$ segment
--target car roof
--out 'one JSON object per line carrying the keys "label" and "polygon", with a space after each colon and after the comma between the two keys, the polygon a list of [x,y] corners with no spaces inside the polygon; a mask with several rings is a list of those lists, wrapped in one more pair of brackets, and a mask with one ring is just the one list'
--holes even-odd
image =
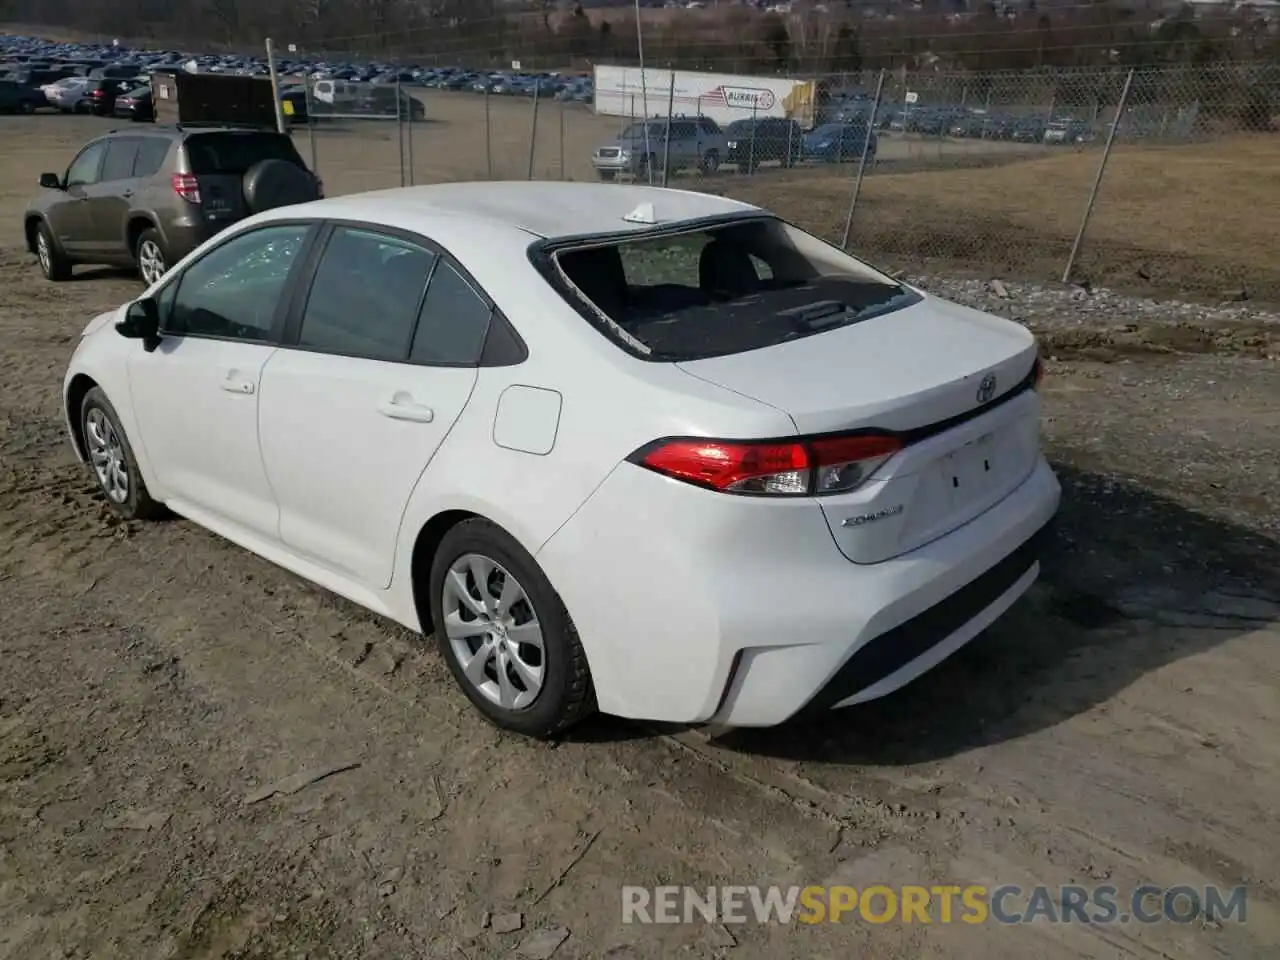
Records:
{"label": "car roof", "polygon": [[[420,233],[435,238],[441,227],[454,235],[467,230],[468,221],[487,234],[503,230],[544,239],[556,240],[584,236],[638,232],[683,222],[762,212],[759,207],[726,198],[695,192],[640,185],[526,181],[453,183],[401,188],[340,196],[278,210],[281,216],[312,216],[370,222]],[[637,223],[624,219],[639,207],[650,204],[653,208],[652,222]]]}

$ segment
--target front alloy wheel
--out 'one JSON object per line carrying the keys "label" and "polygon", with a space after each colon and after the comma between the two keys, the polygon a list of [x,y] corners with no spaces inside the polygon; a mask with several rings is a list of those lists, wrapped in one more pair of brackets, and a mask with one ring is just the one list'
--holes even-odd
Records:
{"label": "front alloy wheel", "polygon": [[84,454],[107,501],[120,515],[129,520],[161,519],[167,515],[165,508],[151,497],[143,480],[134,454],[114,408],[100,387],[95,386],[88,391],[82,402],[80,423]]}
{"label": "front alloy wheel", "polygon": [[105,495],[116,507],[128,501],[130,487],[128,471],[122,444],[113,425],[102,408],[92,407],[85,415],[85,443],[90,462]]}

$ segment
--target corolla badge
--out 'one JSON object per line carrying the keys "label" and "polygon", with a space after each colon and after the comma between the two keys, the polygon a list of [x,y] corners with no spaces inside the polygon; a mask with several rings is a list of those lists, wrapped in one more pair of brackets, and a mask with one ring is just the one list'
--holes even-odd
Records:
{"label": "corolla badge", "polygon": [[988,373],[982,379],[979,385],[976,396],[979,403],[986,403],[992,400],[995,396],[997,385],[997,381],[994,374]]}
{"label": "corolla badge", "polygon": [[842,527],[858,527],[884,519],[902,514],[905,508],[905,504],[898,504],[894,506],[869,513],[846,518],[841,522]]}

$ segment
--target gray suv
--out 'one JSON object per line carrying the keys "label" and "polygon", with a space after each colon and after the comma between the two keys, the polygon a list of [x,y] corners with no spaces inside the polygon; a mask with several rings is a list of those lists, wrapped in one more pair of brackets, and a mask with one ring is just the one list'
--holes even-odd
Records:
{"label": "gray suv", "polygon": [[[593,165],[602,180],[615,180],[619,174],[641,177],[647,176],[649,169],[660,170],[665,159],[671,174],[682,169],[697,169],[704,173],[715,173],[727,152],[727,139],[719,125],[709,117],[657,119],[635,122],[623,131],[613,143],[597,148],[592,157]],[[667,144],[668,123],[670,127],[670,145]]]}
{"label": "gray suv", "polygon": [[254,128],[159,126],[144,130],[113,131],[84,145],[64,173],[41,174],[39,195],[28,204],[22,219],[28,251],[36,255],[44,276],[51,281],[67,280],[75,263],[135,267],[148,286],[160,278],[173,264],[229,225],[261,210],[318,199],[323,193],[320,181],[308,170],[288,135]]}

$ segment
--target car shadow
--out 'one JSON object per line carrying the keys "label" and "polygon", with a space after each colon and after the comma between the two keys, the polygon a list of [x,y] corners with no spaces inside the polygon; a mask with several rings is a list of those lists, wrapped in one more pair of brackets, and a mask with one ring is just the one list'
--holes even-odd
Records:
{"label": "car shadow", "polygon": [[[715,737],[716,746],[733,751],[802,761],[893,766],[935,761],[1044,730],[1103,703],[1147,673],[1280,620],[1280,543],[1226,520],[1198,513],[1144,487],[1055,463],[1064,491],[1056,530],[1043,558],[1040,582],[988,631],[929,673],[889,697],[770,728],[730,730]],[[628,739],[658,733],[654,726],[603,719],[575,739]]]}
{"label": "car shadow", "polygon": [[134,280],[140,282],[136,269],[125,267],[101,266],[93,266],[91,267],[77,267],[69,278],[70,282],[83,282],[109,280]]}

